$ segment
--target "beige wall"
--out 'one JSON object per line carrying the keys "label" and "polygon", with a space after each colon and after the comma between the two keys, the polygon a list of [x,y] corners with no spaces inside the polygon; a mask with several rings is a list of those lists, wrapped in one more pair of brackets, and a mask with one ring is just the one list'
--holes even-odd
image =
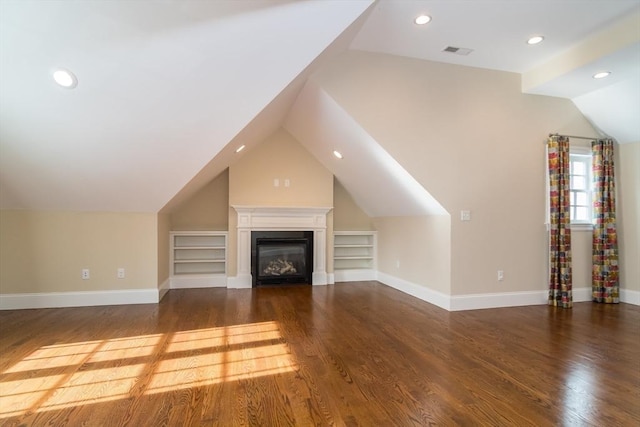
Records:
{"label": "beige wall", "polygon": [[[330,207],[333,203],[333,175],[322,165],[300,144],[288,132],[281,128],[246,154],[229,168],[229,201],[230,205],[263,206],[314,207]],[[285,188],[284,179],[290,180],[290,186]],[[274,186],[274,179],[278,179],[280,183],[279,187]]]}
{"label": "beige wall", "polygon": [[[328,217],[328,272],[332,272],[332,230],[378,229],[379,268],[381,272],[452,295],[494,292],[542,290],[546,288],[546,231],[544,225],[544,142],[549,132],[595,136],[594,130],[569,100],[521,94],[519,75],[359,52],[351,52],[314,77],[371,135],[453,214],[449,217],[368,218],[334,177],[288,133],[281,129],[248,152],[220,176],[169,215],[160,214],[0,211],[0,294],[154,288],[165,281],[169,273],[169,229],[205,228],[224,229],[226,220],[229,232],[228,275],[236,275],[236,212],[228,205],[295,206],[336,206]],[[622,288],[640,291],[639,249],[640,213],[640,142],[618,146],[618,190],[621,279]],[[590,287],[590,233],[574,232],[574,286]],[[472,211],[471,222],[459,222],[459,211],[463,209]],[[91,280],[80,280],[80,269],[91,268]],[[125,267],[127,279],[116,279],[116,268]],[[505,281],[496,281],[496,269],[505,270]],[[280,179],[280,187],[273,186],[274,178]],[[284,179],[290,179],[290,187],[284,187]]]}
{"label": "beige wall", "polygon": [[190,198],[171,211],[170,216],[171,230],[179,231],[190,230],[207,230],[224,231],[228,230],[229,185],[229,175],[227,169],[215,178]]}
{"label": "beige wall", "polygon": [[[546,253],[544,143],[550,131],[574,135],[595,135],[595,131],[570,100],[550,97],[521,94],[519,74],[478,69],[391,56],[352,51],[343,55],[313,77],[336,101],[451,213],[451,295],[499,292],[545,290],[546,286]],[[471,222],[460,222],[460,210],[471,210]],[[497,269],[504,270],[505,280],[498,283],[496,276]],[[394,259],[384,259],[384,253],[380,260],[383,265],[393,265]],[[405,238],[414,241],[408,232]]]}
{"label": "beige wall", "polygon": [[[0,211],[0,292],[4,294],[137,289],[155,289],[158,285],[158,229],[156,213],[99,213],[11,211]],[[80,271],[85,268],[90,269],[90,280],[82,280]],[[117,268],[125,268],[126,279],[116,279]]]}
{"label": "beige wall", "polygon": [[433,290],[446,294],[450,294],[451,273],[451,253],[450,242],[451,218],[447,216],[427,216],[423,217],[381,217],[374,220],[378,238],[378,271],[417,284],[421,284]]}
{"label": "beige wall", "polygon": [[158,277],[157,281],[159,287],[165,283],[169,279],[170,273],[170,241],[169,234],[171,229],[170,214],[157,214],[157,241]]}
{"label": "beige wall", "polygon": [[373,220],[356,204],[352,197],[337,179],[334,179],[334,200],[333,204],[334,208],[334,229],[341,231],[355,231],[374,230]]}
{"label": "beige wall", "polygon": [[[333,175],[287,132],[283,128],[279,130],[245,154],[229,168],[229,204],[243,206],[300,207],[333,207]],[[236,232],[237,221],[235,209],[229,207],[229,216],[228,275],[233,276],[237,275]],[[284,180],[289,179],[290,187],[285,187]],[[279,186],[274,186],[274,179],[279,179]],[[334,231],[328,227],[327,236]]]}
{"label": "beige wall", "polygon": [[621,288],[640,292],[640,142],[617,146],[616,176],[617,180],[617,212],[621,275],[620,280]]}

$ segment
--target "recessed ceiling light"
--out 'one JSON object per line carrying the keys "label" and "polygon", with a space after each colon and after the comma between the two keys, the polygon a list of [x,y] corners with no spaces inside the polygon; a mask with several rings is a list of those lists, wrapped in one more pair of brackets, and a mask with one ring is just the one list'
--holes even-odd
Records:
{"label": "recessed ceiling light", "polygon": [[604,71],[606,72],[599,72],[593,75],[594,80],[595,79],[599,79],[607,77],[612,73],[608,71]]}
{"label": "recessed ceiling light", "polygon": [[56,83],[62,87],[71,89],[76,87],[78,82],[76,77],[73,73],[68,70],[64,69],[59,69],[53,72],[53,77]]}
{"label": "recessed ceiling light", "polygon": [[414,22],[418,25],[422,25],[426,24],[431,21],[431,17],[427,15],[419,15],[419,16],[415,18]]}
{"label": "recessed ceiling light", "polygon": [[544,40],[544,37],[542,36],[531,36],[527,41],[527,42],[529,45],[533,45],[538,44]]}
{"label": "recessed ceiling light", "polygon": [[245,147],[245,145],[242,145],[236,149],[235,152],[238,153],[242,151]]}
{"label": "recessed ceiling light", "polygon": [[334,149],[333,154],[336,158],[341,159],[343,158],[343,156],[339,151],[335,150]]}

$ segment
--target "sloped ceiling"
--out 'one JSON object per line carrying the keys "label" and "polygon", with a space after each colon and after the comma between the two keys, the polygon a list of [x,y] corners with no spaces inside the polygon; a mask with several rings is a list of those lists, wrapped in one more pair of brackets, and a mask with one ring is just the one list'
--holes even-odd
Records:
{"label": "sloped ceiling", "polygon": [[[343,109],[323,90],[314,81],[309,80],[298,97],[285,123],[284,127],[314,155],[327,169],[331,170],[341,183],[352,195],[357,204],[371,217],[419,215],[443,215],[448,213],[434,198]],[[334,141],[350,141],[342,145],[341,152],[343,159],[339,160],[332,155]],[[355,167],[360,163],[367,167]]]}
{"label": "sloped ceiling", "polygon": [[[236,146],[256,144],[284,123],[293,130],[299,117],[285,117],[311,70],[322,66],[323,59],[348,48],[520,73],[524,92],[571,98],[600,131],[622,143],[640,141],[640,16],[640,0],[476,0],[386,0],[296,1],[170,0],[130,1],[4,0],[0,2],[0,208],[93,211],[156,211],[181,201],[233,161]],[[364,161],[350,166],[361,170],[343,171],[327,161],[328,168],[351,184],[347,189],[373,213],[379,212],[378,203],[367,202],[370,191],[354,182],[371,168]],[[74,90],[57,87],[50,78],[54,67],[68,67],[80,78]],[[344,126],[350,119],[317,88],[307,88],[324,100],[321,110]],[[356,123],[346,133],[360,135],[373,159],[377,146]],[[407,196],[397,205],[409,213],[415,211],[409,186],[399,193]],[[298,130],[300,141],[313,150],[319,136]],[[474,49],[467,57],[442,52],[446,45]],[[432,15],[433,21],[422,28],[411,22],[420,12]],[[525,39],[534,33],[546,36],[541,45],[527,46]],[[603,69],[614,72],[609,79],[595,81],[589,76]]]}
{"label": "sloped ceiling", "polygon": [[[148,1],[142,2],[96,1],[0,1],[0,61],[2,72],[0,76],[1,206],[7,208],[90,211],[158,211],[372,4],[367,0],[348,0],[336,2],[261,1]],[[53,67],[66,67],[78,75],[79,85],[73,90],[57,87],[50,77]]]}

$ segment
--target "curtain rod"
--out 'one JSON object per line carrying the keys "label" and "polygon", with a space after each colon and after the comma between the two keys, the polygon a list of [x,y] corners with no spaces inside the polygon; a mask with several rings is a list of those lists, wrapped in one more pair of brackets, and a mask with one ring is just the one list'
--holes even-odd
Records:
{"label": "curtain rod", "polygon": [[590,140],[597,140],[602,139],[604,138],[598,137],[587,137],[581,136],[565,135],[561,135],[557,133],[553,134],[552,135],[550,132],[549,137],[556,136],[563,136],[569,138],[579,139]]}

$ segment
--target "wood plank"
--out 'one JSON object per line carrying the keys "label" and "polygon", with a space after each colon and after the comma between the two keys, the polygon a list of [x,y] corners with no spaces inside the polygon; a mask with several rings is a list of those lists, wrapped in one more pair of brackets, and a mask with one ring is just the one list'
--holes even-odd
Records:
{"label": "wood plank", "polygon": [[640,307],[625,304],[613,305],[577,303],[572,310],[536,306],[451,313],[375,282],[359,282],[326,286],[275,286],[246,290],[209,289],[171,290],[159,305],[143,305],[4,311],[0,313],[0,426],[29,425],[181,425],[253,426],[258,425],[512,425],[640,425]]}

